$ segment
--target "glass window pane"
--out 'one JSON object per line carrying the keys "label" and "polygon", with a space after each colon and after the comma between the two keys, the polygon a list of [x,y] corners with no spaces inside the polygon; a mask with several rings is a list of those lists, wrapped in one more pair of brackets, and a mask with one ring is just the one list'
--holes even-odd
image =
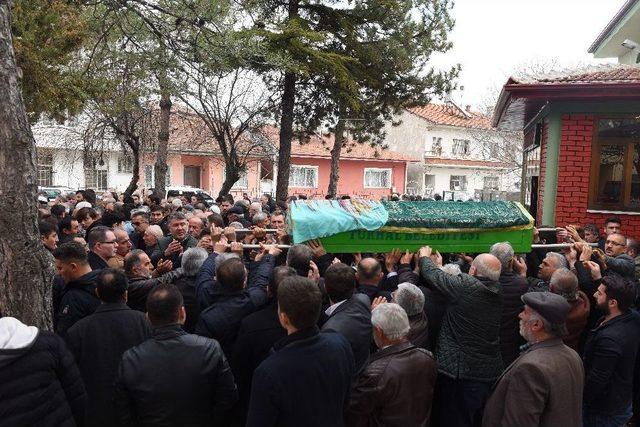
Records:
{"label": "glass window pane", "polygon": [[625,118],[603,119],[599,121],[598,134],[599,137],[614,138],[640,138],[640,118],[628,117],[630,118]]}
{"label": "glass window pane", "polygon": [[618,204],[623,202],[624,172],[624,165],[625,145],[610,144],[601,146],[598,181],[597,202],[604,204]]}

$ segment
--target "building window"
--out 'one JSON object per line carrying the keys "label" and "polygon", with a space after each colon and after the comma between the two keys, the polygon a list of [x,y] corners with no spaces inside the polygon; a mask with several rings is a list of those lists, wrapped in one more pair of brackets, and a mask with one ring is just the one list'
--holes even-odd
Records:
{"label": "building window", "polygon": [[590,188],[590,208],[614,210],[640,210],[640,118],[633,118],[622,118],[602,119],[598,121],[598,128],[592,149],[592,156]]}
{"label": "building window", "polygon": [[[154,165],[144,165],[144,172],[145,188],[154,188],[155,184],[155,170]],[[170,186],[171,182],[170,177],[171,169],[168,165],[165,177],[165,186]]]}
{"label": "building window", "polygon": [[499,177],[495,176],[486,176],[484,177],[483,188],[486,190],[491,190],[498,191],[499,189]]}
{"label": "building window", "polygon": [[51,151],[45,149],[37,150],[37,170],[38,186],[44,187],[53,185],[53,155]]}
{"label": "building window", "polygon": [[292,165],[290,171],[289,182],[289,186],[299,188],[317,188],[318,176],[318,166],[300,166]]}
{"label": "building window", "polygon": [[[235,182],[231,188],[234,189],[248,189],[248,175],[246,171],[241,171],[239,175],[240,175],[239,179]],[[222,183],[225,180],[226,168],[223,168],[222,175]]]}
{"label": "building window", "polygon": [[106,191],[108,187],[108,159],[104,160],[101,154],[99,155],[89,155],[91,154],[85,156],[85,187],[99,191]]}
{"label": "building window", "polygon": [[442,138],[440,137],[432,137],[432,142],[430,154],[434,156],[441,156],[442,154]]}
{"label": "building window", "polygon": [[364,188],[390,188],[392,185],[392,169],[388,168],[387,169],[371,168],[364,168]]}
{"label": "building window", "polygon": [[127,153],[123,153],[125,154],[121,154],[118,158],[118,168],[117,166],[118,173],[133,173],[133,156]]}
{"label": "building window", "polygon": [[[524,204],[535,217],[537,208],[538,185],[540,172],[540,152],[541,150],[539,145],[535,145],[525,151],[523,157],[523,186],[524,184],[523,200]],[[538,132],[542,132],[541,127],[535,131]]]}
{"label": "building window", "polygon": [[108,170],[90,169],[85,169],[85,187],[93,189],[97,191],[106,191],[108,187]]}
{"label": "building window", "polygon": [[459,139],[453,139],[452,154],[452,155],[465,156],[469,155],[470,151],[470,142],[469,140]]}
{"label": "building window", "polygon": [[466,176],[462,175],[451,175],[450,178],[450,190],[453,191],[466,191],[467,187],[467,181]]}

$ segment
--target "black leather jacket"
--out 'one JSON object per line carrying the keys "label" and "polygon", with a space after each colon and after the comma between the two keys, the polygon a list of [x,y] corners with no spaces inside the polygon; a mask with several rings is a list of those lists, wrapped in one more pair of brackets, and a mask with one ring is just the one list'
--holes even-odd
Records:
{"label": "black leather jacket", "polygon": [[122,426],[204,426],[221,425],[225,414],[239,398],[232,373],[217,341],[184,332],[178,324],[155,328],[152,338],[127,351],[123,356],[116,383],[115,402],[117,414]]}

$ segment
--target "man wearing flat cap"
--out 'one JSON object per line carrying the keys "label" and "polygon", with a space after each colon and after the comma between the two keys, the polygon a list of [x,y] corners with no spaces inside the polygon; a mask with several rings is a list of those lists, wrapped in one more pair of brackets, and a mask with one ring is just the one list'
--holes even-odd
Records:
{"label": "man wearing flat cap", "polygon": [[575,351],[563,344],[562,337],[566,332],[565,320],[571,306],[562,296],[547,292],[532,292],[523,295],[524,309],[520,314],[520,333],[527,342],[521,354],[504,372],[495,385],[485,407],[482,426],[487,427],[498,427],[557,426],[570,427],[582,425],[582,398],[584,379],[584,371],[581,359]]}

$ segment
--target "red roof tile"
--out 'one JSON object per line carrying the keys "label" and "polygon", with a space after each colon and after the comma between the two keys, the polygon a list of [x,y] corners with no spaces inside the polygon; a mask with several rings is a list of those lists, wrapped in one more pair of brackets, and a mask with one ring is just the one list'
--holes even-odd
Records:
{"label": "red roof tile", "polygon": [[[346,159],[355,160],[420,161],[420,159],[415,158],[407,154],[393,152],[378,146],[373,147],[369,144],[365,143],[358,143],[350,139],[342,149],[340,159]],[[332,149],[334,141],[334,134],[322,137],[315,135],[310,137],[308,141],[302,143],[297,139],[292,140],[292,157],[308,157],[331,158],[330,150]],[[270,127],[265,131],[270,141],[276,148],[279,147],[278,128]]]}
{"label": "red roof tile", "polygon": [[640,83],[640,68],[634,66],[622,64],[604,64],[602,65],[586,67],[581,69],[573,70],[558,71],[538,76],[527,76],[513,77],[510,84],[578,84],[601,83],[618,83],[622,82],[629,83]]}
{"label": "red roof tile", "polygon": [[480,113],[464,110],[452,103],[442,104],[431,103],[426,105],[409,108],[408,111],[426,120],[435,124],[445,125],[458,127],[471,128],[487,129],[491,128],[490,119]]}
{"label": "red roof tile", "polygon": [[[173,152],[207,154],[216,155],[220,152],[217,143],[211,136],[203,121],[193,114],[180,113],[171,115],[171,127],[169,143],[169,149]],[[361,144],[351,140],[344,145],[341,154],[341,159],[386,161],[421,161],[406,154],[398,153],[384,149],[380,146],[372,147],[368,144]],[[312,136],[307,142],[301,143],[295,138],[292,142],[292,157],[301,157],[330,158],[334,139],[334,135],[326,136]],[[259,132],[252,134],[253,142],[261,140],[263,148],[253,151],[257,156],[263,153],[277,153],[279,145],[279,130],[272,126],[266,126]],[[246,144],[252,143],[247,140]]]}

